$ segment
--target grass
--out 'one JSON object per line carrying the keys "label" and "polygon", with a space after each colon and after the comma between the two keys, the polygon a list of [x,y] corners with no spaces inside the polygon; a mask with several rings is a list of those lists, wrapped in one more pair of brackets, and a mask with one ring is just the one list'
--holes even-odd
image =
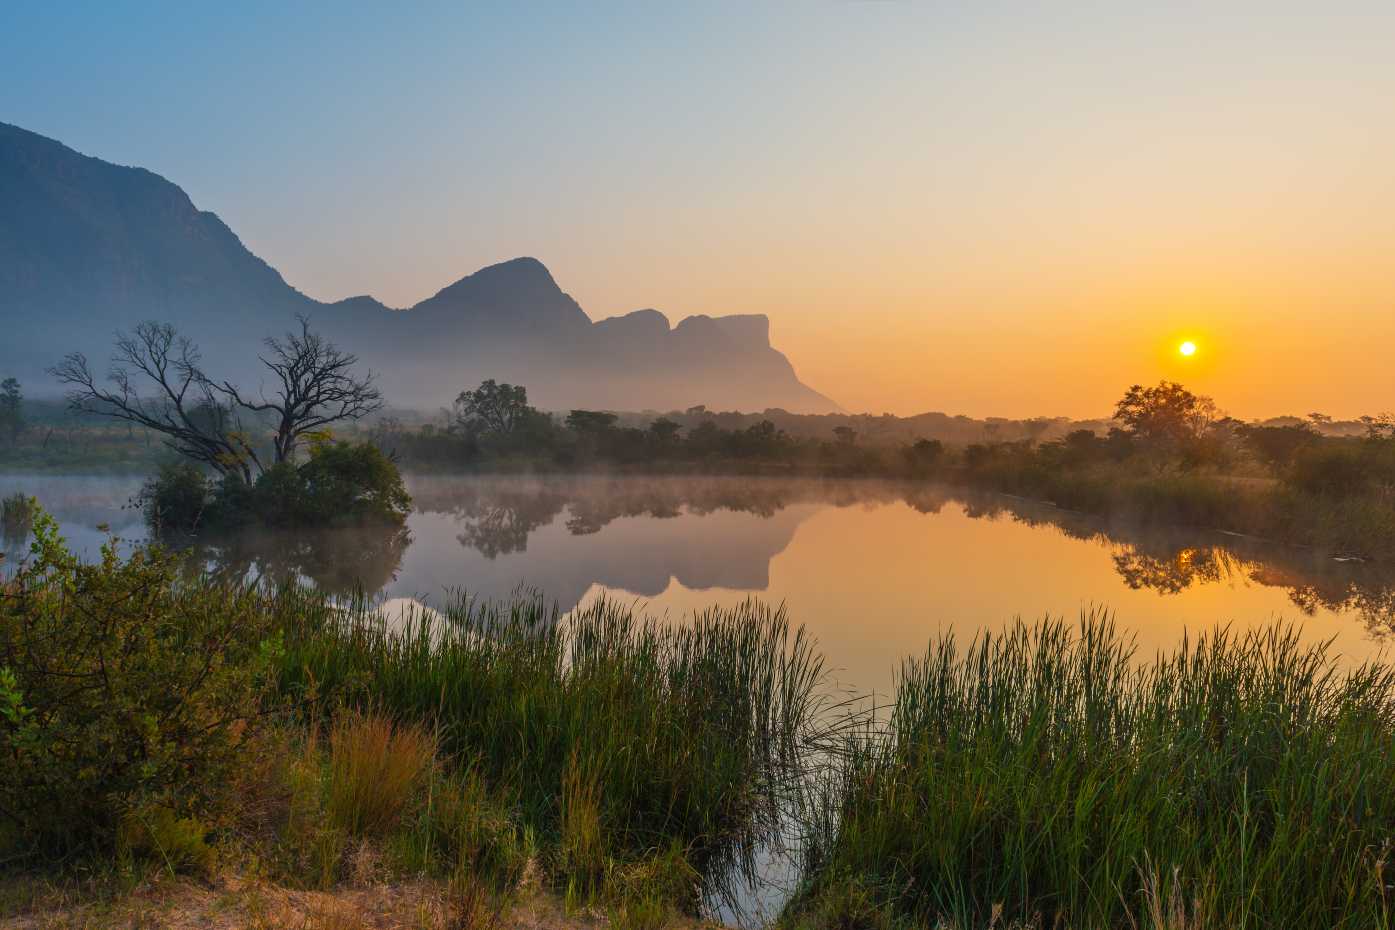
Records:
{"label": "grass", "polygon": [[395,724],[383,715],[347,713],[337,719],[331,732],[327,808],[332,822],[354,837],[383,837],[398,826],[404,812],[436,761],[436,747],[433,737],[419,726]]}
{"label": "grass", "polygon": [[[0,590],[0,781],[20,793],[0,797],[0,868],[46,874],[108,872],[117,887],[163,872],[209,876],[237,867],[289,887],[328,890],[340,885],[428,876],[456,887],[471,911],[499,910],[528,874],[577,906],[611,905],[630,922],[697,908],[702,894],[749,865],[754,848],[779,827],[777,814],[797,785],[820,706],[821,659],[781,613],[751,602],[674,627],[607,602],[564,616],[537,597],[490,605],[463,598],[443,611],[402,618],[300,586],[255,586],[190,576],[178,556],[150,548],[125,558],[109,545],[98,564],[81,564],[67,551],[51,519],[41,513],[34,528],[42,552]],[[61,836],[45,845],[30,828],[61,820]],[[197,753],[190,746],[209,733],[226,735]],[[51,816],[34,804],[59,795]]]}
{"label": "grass", "polygon": [[38,507],[36,499],[19,493],[15,493],[0,501],[0,538],[8,549],[22,545],[30,533]]}
{"label": "grass", "polygon": [[[56,774],[76,744],[48,722],[75,709],[75,693],[44,688],[71,679],[59,659],[95,648],[86,635],[102,631],[102,656],[150,665],[115,677],[117,712],[154,734],[162,725],[154,701],[181,670],[216,667],[231,680],[265,682],[212,693],[180,685],[199,705],[197,719],[229,727],[237,765],[167,765],[72,829],[121,825],[113,843],[86,846],[91,859],[57,864],[91,887],[128,888],[180,872],[210,878],[229,869],[280,888],[326,892],[426,881],[440,891],[439,906],[470,926],[494,923],[525,886],[541,885],[572,910],[604,910],[613,926],[646,930],[694,912],[725,877],[752,873],[757,847],[796,824],[803,828],[801,887],[781,918],[786,927],[1052,927],[1158,929],[1390,927],[1395,903],[1395,666],[1347,666],[1282,627],[1236,637],[1221,629],[1165,655],[1140,657],[1104,614],[981,635],[963,649],[948,635],[904,666],[890,719],[836,721],[822,701],[822,658],[781,612],[750,602],[669,626],[605,600],[564,616],[535,596],[495,605],[459,597],[441,611],[398,617],[301,587],[215,589],[149,553],[75,569],[41,513],[34,531],[49,559],[0,591],[0,666],[0,745],[13,786]],[[99,778],[111,752],[83,766],[79,788]],[[104,705],[81,734],[111,735]],[[6,857],[23,854],[25,837],[11,835]],[[20,663],[22,642],[45,661]],[[188,727],[165,740],[188,742]]]}
{"label": "grass", "polygon": [[284,590],[276,608],[287,620],[281,692],[324,713],[372,709],[438,732],[441,750],[510,800],[521,822],[550,849],[568,882],[589,895],[613,864],[642,861],[674,843],[708,876],[746,862],[759,839],[775,828],[781,794],[797,782],[803,747],[818,712],[822,664],[803,632],[792,632],[784,615],[751,602],[731,610],[709,610],[683,626],[669,626],[605,601],[565,617],[536,597],[498,606],[461,599],[437,615],[422,614],[396,622],[359,603],[344,610],[302,590]]}
{"label": "grass", "polygon": [[787,923],[849,926],[936,925],[979,927],[1001,920],[1083,928],[1141,927],[1320,928],[1389,926],[1395,914],[1395,669],[1378,664],[1342,671],[1324,647],[1303,648],[1294,633],[1278,629],[1237,637],[1221,630],[1150,661],[1139,661],[1108,616],[1086,616],[1076,630],[1054,620],[979,637],[963,652],[949,635],[904,667],[890,724],[847,743],[840,767],[811,813],[803,890],[786,914]]}

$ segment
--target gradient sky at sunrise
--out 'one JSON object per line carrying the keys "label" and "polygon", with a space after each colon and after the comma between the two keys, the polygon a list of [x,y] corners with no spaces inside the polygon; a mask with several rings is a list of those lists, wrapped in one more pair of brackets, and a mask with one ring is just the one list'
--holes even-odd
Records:
{"label": "gradient sky at sunrise", "polygon": [[[369,292],[393,305],[409,305],[484,264],[523,254],[538,256],[595,319],[653,305],[670,315],[764,312],[804,380],[856,411],[1103,415],[1129,382],[1178,378],[1242,417],[1321,410],[1341,417],[1395,408],[1395,2],[1230,3],[452,4],[90,4],[9,3],[0,8],[0,119],[56,138],[85,153],[162,173],[223,219],[294,285],[322,300]],[[1175,350],[1184,338],[1200,348],[1186,361]]]}

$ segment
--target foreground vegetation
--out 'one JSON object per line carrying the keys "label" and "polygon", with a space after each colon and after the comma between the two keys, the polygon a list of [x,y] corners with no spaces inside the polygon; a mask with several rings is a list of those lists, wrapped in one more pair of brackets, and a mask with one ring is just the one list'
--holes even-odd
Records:
{"label": "foreground vegetation", "polygon": [[962,653],[948,636],[903,669],[897,703],[886,726],[823,705],[821,658],[780,613],[751,604],[663,626],[606,602],[564,617],[535,597],[493,606],[460,599],[446,610],[399,617],[300,587],[267,588],[188,577],[183,562],[152,549],[82,565],[64,547],[49,516],[31,508],[32,555],[0,590],[0,862],[8,876],[119,886],[170,873],[201,881],[232,870],[267,888],[330,891],[374,881],[431,889],[456,926],[489,926],[527,886],[544,888],[567,909],[599,907],[620,927],[656,927],[750,870],[760,843],[802,833],[801,885],[780,920],[789,927],[1024,926],[1116,928],[1389,926],[1395,873],[1395,668],[1378,664],[1350,670],[1281,629],[1237,639],[1221,631],[1152,661],[1136,656],[1106,617],[1087,617],[1077,630],[1053,621],[978,638]]}
{"label": "foreground vegetation", "polygon": [[182,579],[182,563],[153,549],[122,560],[110,544],[97,565],[81,564],[65,550],[49,516],[35,517],[32,555],[0,596],[0,863],[40,873],[105,862],[116,871],[150,869],[207,875],[222,866],[238,866],[290,887],[331,888],[361,872],[446,881],[469,907],[500,908],[530,870],[569,903],[603,905],[634,926],[651,926],[674,911],[694,912],[710,882],[741,871],[759,840],[770,833],[815,717],[821,664],[801,634],[791,633],[782,615],[755,606],[706,613],[683,628],[662,626],[607,603],[563,618],[536,598],[498,607],[461,602],[448,610],[402,620],[300,588],[265,589]]}
{"label": "foreground vegetation", "polygon": [[847,741],[837,775],[820,796],[805,854],[805,888],[790,910],[810,926],[926,926],[945,919],[962,928],[1029,920],[1046,927],[1285,928],[1388,927],[1395,913],[1395,668],[1375,665],[1340,672],[1324,648],[1303,648],[1293,633],[1277,629],[1236,638],[1220,631],[1149,662],[1140,662],[1106,616],[1090,616],[1076,630],[1056,621],[981,636],[962,652],[948,635],[903,669],[890,726]]}

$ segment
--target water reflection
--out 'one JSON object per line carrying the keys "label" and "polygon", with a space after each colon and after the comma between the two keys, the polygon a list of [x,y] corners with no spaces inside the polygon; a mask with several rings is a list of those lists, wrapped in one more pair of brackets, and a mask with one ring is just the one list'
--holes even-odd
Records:
{"label": "water reflection", "polygon": [[[1062,595],[1125,609],[1124,620],[1151,609],[1126,592],[1148,592],[1178,606],[1177,623],[1194,627],[1240,616],[1337,617],[1356,622],[1369,637],[1395,636],[1395,575],[1390,566],[1324,560],[1304,550],[1226,534],[1102,521],[1032,501],[924,484],[708,477],[660,478],[551,476],[534,478],[416,476],[408,481],[417,506],[406,530],[246,534],[197,545],[194,562],[225,577],[308,579],[337,594],[354,590],[427,600],[450,587],[498,599],[525,585],[542,591],[566,610],[601,590],[653,599],[665,610],[683,610],[752,593],[798,606],[810,622],[857,623],[835,612],[904,611],[912,604],[937,617],[983,622],[1073,609]],[[99,525],[133,541],[144,537],[138,514],[125,507],[138,479],[0,476],[0,494],[33,493],[59,518],[65,537],[89,558],[105,536]],[[934,626],[898,621],[884,647],[890,658],[924,645]],[[6,531],[3,548],[12,553],[25,545],[18,532]],[[1244,594],[1264,590],[1282,595],[1265,599]],[[774,582],[771,569],[779,560],[786,568]],[[1027,536],[1007,532],[1012,525],[1031,529]]]}
{"label": "water reflection", "polygon": [[191,570],[206,571],[223,580],[245,579],[275,583],[307,580],[331,594],[346,595],[362,591],[371,594],[381,591],[396,579],[412,537],[406,528],[355,528],[357,529],[314,532],[248,532],[186,544]]}
{"label": "water reflection", "polygon": [[1373,636],[1395,636],[1395,567],[1360,561],[1321,557],[1305,549],[1236,534],[1120,523],[1107,524],[1079,513],[1060,510],[1044,504],[1002,498],[978,500],[977,505],[965,503],[966,514],[979,517],[1007,516],[1032,526],[1052,526],[1073,538],[1097,542],[1109,548],[1116,573],[1130,589],[1175,595],[1200,586],[1237,583],[1284,589],[1289,601],[1304,616],[1315,616],[1319,611],[1355,615]]}
{"label": "water reflection", "polygon": [[1390,567],[1320,558],[1302,549],[1229,534],[1117,522],[1110,523],[1042,503],[939,486],[868,482],[734,480],[722,478],[675,480],[566,478],[550,480],[493,479],[462,484],[459,479],[436,479],[417,492],[418,507],[426,513],[445,513],[460,521],[459,544],[492,560],[500,555],[526,552],[529,538],[545,528],[561,525],[571,536],[594,535],[621,518],[671,519],[727,513],[750,514],[770,521],[788,512],[797,519],[782,521],[781,532],[754,539],[748,531],[703,548],[703,569],[696,578],[676,553],[664,560],[639,560],[655,569],[649,578],[597,567],[593,582],[651,597],[661,592],[672,575],[687,587],[763,590],[769,579],[751,569],[781,553],[798,525],[799,509],[810,505],[844,507],[904,504],[919,514],[936,515],[951,503],[973,520],[1007,520],[1033,527],[1054,529],[1068,537],[1104,546],[1116,574],[1127,588],[1172,596],[1206,585],[1235,584],[1282,588],[1301,615],[1314,616],[1319,610],[1356,615],[1373,635],[1395,635],[1395,578]]}

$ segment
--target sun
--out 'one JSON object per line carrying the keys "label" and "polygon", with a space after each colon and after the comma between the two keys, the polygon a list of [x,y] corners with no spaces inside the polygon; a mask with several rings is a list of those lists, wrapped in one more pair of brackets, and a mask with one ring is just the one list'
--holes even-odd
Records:
{"label": "sun", "polygon": [[1177,347],[1180,354],[1186,357],[1191,357],[1196,353],[1197,347],[1195,343],[1189,340],[1183,342]]}

